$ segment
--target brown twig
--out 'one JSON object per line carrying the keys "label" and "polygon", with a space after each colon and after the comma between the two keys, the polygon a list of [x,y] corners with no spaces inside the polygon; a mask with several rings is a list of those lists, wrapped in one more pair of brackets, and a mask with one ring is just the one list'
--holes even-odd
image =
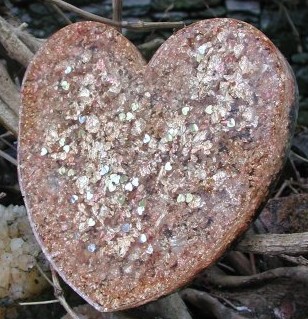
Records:
{"label": "brown twig", "polygon": [[0,98],[18,115],[19,111],[20,101],[20,95],[18,90],[16,86],[11,79],[10,75],[8,74],[7,69],[5,63],[5,61],[0,60],[0,84],[1,82],[0,89]]}
{"label": "brown twig", "polygon": [[20,302],[19,305],[21,306],[25,306],[40,305],[48,304],[59,303],[59,300],[57,299],[53,300],[40,301],[30,302]]}
{"label": "brown twig", "polygon": [[104,23],[110,25],[114,27],[120,27],[133,30],[139,30],[162,29],[173,28],[178,29],[184,27],[184,22],[158,22],[160,23],[152,22],[147,22],[139,21],[135,22],[131,21],[124,21],[118,22],[87,12],[72,5],[64,1],[60,0],[45,0],[48,2],[53,3],[61,7],[66,10],[72,11],[85,18],[91,20]]}
{"label": "brown twig", "polygon": [[281,234],[258,234],[246,236],[236,247],[236,250],[248,253],[261,254],[272,255],[287,254],[291,255],[302,254],[308,254],[308,232],[303,233]]}
{"label": "brown twig", "polygon": [[65,14],[58,6],[54,4],[50,4],[53,9],[57,12],[67,25],[72,24],[72,22]]}
{"label": "brown twig", "polygon": [[80,318],[72,309],[67,303],[63,295],[63,291],[60,285],[57,274],[53,267],[51,265],[50,270],[51,268],[52,280],[53,280],[54,292],[55,296],[60,303],[65,309],[70,316],[74,319],[80,319]]}
{"label": "brown twig", "polygon": [[7,52],[9,56],[17,61],[26,67],[29,63],[32,58],[33,58],[33,54],[30,50],[18,37],[13,31],[12,33],[12,29],[9,23],[5,21],[1,16],[0,19],[0,42],[3,46]]}
{"label": "brown twig", "polygon": [[0,99],[0,124],[1,124],[7,129],[13,133],[17,138],[18,135],[18,118],[14,111],[4,102],[3,102],[1,98]]}
{"label": "brown twig", "polygon": [[245,287],[271,280],[279,278],[291,278],[301,282],[308,283],[308,266],[297,266],[295,267],[282,267],[269,270],[264,272],[249,276],[239,276],[227,275],[216,267],[213,267],[205,271],[206,278],[204,279],[204,283],[209,284],[216,286],[220,288],[234,288]]}
{"label": "brown twig", "polygon": [[8,154],[1,150],[0,151],[0,157],[2,157],[14,165],[17,166],[17,160]]}
{"label": "brown twig", "polygon": [[192,318],[186,306],[181,297],[178,293],[174,293],[155,301],[147,304],[135,309],[135,311],[140,315],[137,317],[149,318],[153,318],[176,319],[192,319]]}
{"label": "brown twig", "polygon": [[28,26],[26,23],[22,23],[20,26],[16,27],[9,25],[10,26],[12,30],[25,45],[30,49],[32,53],[36,53],[41,46],[45,41],[45,39],[40,39],[36,38],[24,29]]}
{"label": "brown twig", "polygon": [[188,288],[188,289],[183,290],[180,294],[182,298],[200,309],[204,311],[206,309],[207,313],[209,311],[218,319],[226,319],[224,318],[233,319],[242,319],[246,318],[233,310],[225,306],[217,299],[213,297],[209,294],[203,291],[200,291],[193,289]]}
{"label": "brown twig", "polygon": [[286,255],[282,254],[284,255],[278,256],[287,261],[288,261],[297,265],[308,266],[308,260],[302,256],[292,256]]}
{"label": "brown twig", "polygon": [[[122,21],[122,0],[112,0],[113,12],[113,18],[112,16],[113,21],[120,22]],[[121,27],[117,27],[118,31],[121,32],[122,30],[122,28]]]}

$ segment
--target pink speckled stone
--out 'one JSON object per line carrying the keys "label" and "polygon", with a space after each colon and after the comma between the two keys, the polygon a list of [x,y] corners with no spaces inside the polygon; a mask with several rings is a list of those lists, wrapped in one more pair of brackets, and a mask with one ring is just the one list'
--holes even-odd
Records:
{"label": "pink speckled stone", "polygon": [[36,55],[28,69],[23,83],[20,122],[19,163],[20,182],[34,232],[47,257],[67,283],[91,304],[101,311],[113,311],[140,305],[170,292],[186,283],[202,270],[217,260],[237,236],[244,231],[269,192],[270,187],[282,167],[295,118],[296,86],[289,66],[281,54],[261,32],[246,23],[230,19],[214,19],[198,22],[179,31],[165,42],[147,65],[135,47],[112,27],[94,22],[77,23],[64,28],[51,37]]}

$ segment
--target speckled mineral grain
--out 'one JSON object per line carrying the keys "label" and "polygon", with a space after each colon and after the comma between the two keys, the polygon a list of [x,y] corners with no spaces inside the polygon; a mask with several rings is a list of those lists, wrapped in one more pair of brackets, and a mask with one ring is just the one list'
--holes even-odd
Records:
{"label": "speckled mineral grain", "polygon": [[229,19],[213,19],[199,22],[179,31],[165,42],[147,65],[133,45],[113,28],[100,23],[86,22],[71,25],[54,34],[41,49],[30,64],[23,83],[20,128],[19,163],[20,181],[34,231],[46,255],[64,279],[91,304],[101,311],[112,311],[137,306],[166,294],[184,284],[219,257],[232,241],[244,230],[268,194],[270,186],[282,167],[295,115],[296,89],[292,72],[282,55],[262,33],[246,23]]}

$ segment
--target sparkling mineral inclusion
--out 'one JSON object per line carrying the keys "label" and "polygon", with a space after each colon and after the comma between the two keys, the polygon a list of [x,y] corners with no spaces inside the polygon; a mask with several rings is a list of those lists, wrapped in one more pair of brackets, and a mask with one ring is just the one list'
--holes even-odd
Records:
{"label": "sparkling mineral inclusion", "polygon": [[28,68],[23,84],[20,120],[19,169],[20,182],[34,232],[45,254],[66,282],[91,304],[101,311],[114,311],[139,305],[169,293],[187,282],[203,269],[215,261],[235,238],[246,229],[259,206],[264,202],[270,186],[281,169],[288,146],[296,111],[296,88],[292,72],[282,55],[262,33],[246,23],[230,19],[214,19],[198,22],[179,31],[164,42],[147,66],[136,48],[113,28],[96,22],[76,23],[64,28],[51,37],[38,52]]}

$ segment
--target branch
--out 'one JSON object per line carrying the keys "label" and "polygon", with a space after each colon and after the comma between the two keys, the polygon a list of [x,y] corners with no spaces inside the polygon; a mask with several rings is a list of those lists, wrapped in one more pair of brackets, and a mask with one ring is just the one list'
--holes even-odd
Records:
{"label": "branch", "polygon": [[147,304],[134,309],[131,311],[135,312],[141,316],[139,317],[148,318],[152,318],[175,319],[192,319],[192,318],[184,302],[178,293],[174,293]]}
{"label": "branch", "polygon": [[27,24],[26,23],[22,23],[20,26],[16,27],[13,26],[9,24],[8,26],[12,29],[12,30],[18,37],[31,51],[31,52],[36,53],[41,46],[46,40],[44,39],[40,39],[36,38],[28,32],[24,30],[27,26]]}
{"label": "branch", "polygon": [[12,81],[10,76],[7,71],[5,64],[5,61],[0,60],[0,84],[1,82],[0,91],[0,98],[18,115],[19,111],[20,101],[20,95],[18,90],[16,86]]}
{"label": "branch", "polygon": [[6,22],[1,16],[0,19],[0,42],[3,46],[7,52],[9,56],[17,61],[24,66],[27,67],[27,66],[33,57],[33,53],[30,50],[18,37],[12,30],[8,22]]}
{"label": "branch", "polygon": [[209,311],[218,319],[226,319],[224,318],[233,319],[242,319],[246,318],[239,314],[233,310],[225,306],[218,300],[206,292],[188,288],[184,290],[180,293],[182,298],[195,306],[200,309],[207,312]]}
{"label": "branch", "polygon": [[72,319],[80,319],[80,318],[72,309],[67,303],[66,300],[63,295],[63,291],[60,285],[56,272],[52,266],[50,266],[52,277],[54,289],[54,294],[57,299],[59,302],[65,309]]}
{"label": "branch", "polygon": [[[122,0],[112,0],[113,12],[113,21],[120,22],[122,21]],[[117,27],[118,31],[121,32],[121,27]]]}
{"label": "branch", "polygon": [[55,4],[64,9],[74,12],[83,17],[87,19],[95,21],[104,23],[112,26],[118,28],[120,27],[133,30],[140,30],[161,29],[174,28],[178,29],[184,27],[184,22],[150,22],[136,21],[138,22],[124,21],[118,22],[87,12],[72,5],[64,1],[60,0],[44,0]]}
{"label": "branch", "polygon": [[242,252],[260,254],[273,255],[286,254],[291,255],[304,254],[308,254],[308,232],[303,233],[281,234],[265,234],[249,235],[242,240],[234,249]]}
{"label": "branch", "polygon": [[206,277],[203,282],[206,284],[214,285],[220,288],[233,288],[246,287],[252,285],[279,278],[289,278],[308,284],[308,266],[298,266],[294,267],[282,267],[270,270],[264,272],[249,276],[237,276],[227,275],[219,269],[217,267],[213,267],[205,271],[205,275]]}
{"label": "branch", "polygon": [[10,131],[17,137],[18,135],[18,118],[14,111],[4,102],[0,98],[0,115],[1,113],[0,119],[0,123],[6,128]]}

